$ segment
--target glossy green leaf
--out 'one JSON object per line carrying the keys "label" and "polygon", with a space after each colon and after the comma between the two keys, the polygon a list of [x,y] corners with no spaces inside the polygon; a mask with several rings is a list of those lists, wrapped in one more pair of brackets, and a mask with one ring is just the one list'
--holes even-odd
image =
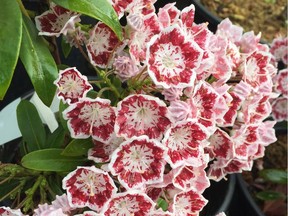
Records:
{"label": "glossy green leaf", "polygon": [[29,169],[40,171],[49,171],[64,172],[68,172],[73,170],[78,166],[84,165],[86,159],[82,157],[70,157],[61,155],[61,154],[63,150],[61,149],[52,148],[50,149],[45,149],[32,152],[24,156],[21,161],[22,166]]}
{"label": "glossy green leaf", "polygon": [[262,191],[256,194],[256,196],[257,198],[265,201],[270,200],[285,199],[285,195],[282,193],[274,191]]}
{"label": "glossy green leaf", "polygon": [[55,62],[42,36],[38,36],[38,33],[36,28],[32,21],[27,17],[23,16],[22,40],[20,52],[20,57],[23,64],[31,80],[35,90],[42,101],[49,107],[55,95],[56,87],[53,83],[58,76],[58,70]]}
{"label": "glossy green leaf", "polygon": [[76,0],[53,0],[55,3],[67,9],[84,14],[101,21],[111,28],[121,41],[123,37],[122,32],[122,28],[119,22],[118,17],[116,13],[111,4],[108,0],[80,0],[82,1]]}
{"label": "glossy green leaf", "polygon": [[11,82],[17,62],[19,54],[22,35],[22,18],[20,9],[16,0],[10,0],[8,1],[1,1],[0,14],[0,99],[1,101],[4,97]]}
{"label": "glossy green leaf", "polygon": [[93,147],[93,141],[92,143],[91,139],[74,139],[68,144],[62,153],[62,155],[69,156],[76,156],[87,155],[88,150]]}
{"label": "glossy green leaf", "polygon": [[26,145],[25,149],[29,152],[35,151],[36,150],[43,149],[46,141],[46,135],[44,127],[36,108],[32,103],[26,100],[22,100],[17,107],[17,117],[18,125],[24,141],[25,141]]}
{"label": "glossy green leaf", "polygon": [[260,171],[260,176],[266,180],[274,183],[285,184],[287,184],[287,171],[276,169],[264,169]]}
{"label": "glossy green leaf", "polygon": [[45,147],[46,146],[49,148],[62,148],[64,146],[65,134],[66,133],[64,129],[60,124],[57,129],[52,133],[48,135],[46,142],[46,143]]}

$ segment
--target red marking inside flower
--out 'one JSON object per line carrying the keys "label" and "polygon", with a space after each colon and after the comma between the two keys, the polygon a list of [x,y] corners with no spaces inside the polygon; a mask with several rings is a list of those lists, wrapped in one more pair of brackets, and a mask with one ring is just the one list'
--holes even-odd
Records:
{"label": "red marking inside flower", "polygon": [[210,187],[210,182],[206,175],[205,169],[206,165],[204,165],[199,167],[185,166],[181,167],[173,179],[173,184],[178,188],[184,191],[188,191],[193,189],[195,191],[200,194],[202,194],[206,188]]}
{"label": "red marking inside flower", "polygon": [[109,167],[113,175],[118,175],[118,178],[122,185],[123,186],[128,189],[135,188],[139,188],[146,184],[157,183],[162,181],[163,177],[164,167],[166,163],[164,159],[165,154],[163,153],[165,152],[160,143],[155,140],[149,140],[147,136],[141,136],[136,138],[129,140],[121,144],[119,148],[114,151],[110,161]]}
{"label": "red marking inside flower", "polygon": [[140,95],[131,95],[127,97],[120,101],[117,107],[117,115],[115,125],[115,131],[118,136],[123,136],[126,138],[130,138],[134,136],[146,135],[150,138],[157,139],[162,139],[164,133],[170,125],[170,121],[168,118],[168,111],[165,103],[158,98],[152,96],[144,95],[138,94]]}
{"label": "red marking inside flower", "polygon": [[186,41],[186,39],[180,28],[176,25],[174,26],[168,27],[159,34],[152,39],[148,44],[147,54],[148,68],[148,72],[150,76],[156,85],[160,85],[165,88],[176,87],[187,87],[192,85],[196,77],[195,69],[199,67],[203,55],[203,51],[194,41]]}
{"label": "red marking inside flower", "polygon": [[113,54],[113,51],[117,45],[120,45],[120,41],[116,35],[108,26],[101,22],[98,22],[96,26],[90,31],[90,37],[88,42],[86,46],[90,60],[93,65],[98,66],[104,68],[110,64],[109,59],[110,61]]}
{"label": "red marking inside flower", "polygon": [[91,167],[79,167],[75,170],[67,175],[63,180],[63,189],[66,189],[69,202],[71,206],[79,208],[84,207],[89,207],[97,212],[101,211],[104,205],[112,196],[112,195],[116,194],[117,189],[112,179],[109,174],[93,166]]}
{"label": "red marking inside flower", "polygon": [[173,215],[178,216],[189,215],[198,215],[199,213],[207,203],[208,201],[200,194],[192,190],[190,190],[190,191],[178,193],[174,198],[173,207]]}
{"label": "red marking inside flower", "polygon": [[167,162],[174,168],[178,167],[187,163],[197,167],[203,164],[204,149],[200,144],[207,139],[207,133],[203,126],[197,123],[190,121],[186,121],[177,124],[166,132],[165,136],[163,140],[163,144],[168,148],[168,155]]}
{"label": "red marking inside flower", "polygon": [[78,102],[79,100],[80,99],[85,97],[87,92],[92,89],[92,87],[85,76],[83,76],[75,67],[73,68],[68,68],[62,71],[60,71],[58,79],[54,82],[57,86],[58,87],[58,91],[57,96],[62,99],[69,104],[72,104]]}
{"label": "red marking inside flower", "polygon": [[40,35],[55,36],[59,37],[61,33],[66,34],[68,29],[73,29],[74,27],[75,22],[79,22],[80,20],[76,13],[68,10],[57,5],[53,4],[51,4],[51,9],[38,16],[35,17],[35,21],[37,29],[41,32],[39,32]]}
{"label": "red marking inside flower", "polygon": [[209,138],[210,144],[208,147],[208,150],[209,148],[211,158],[218,157],[216,158],[231,159],[234,157],[234,145],[233,141],[229,135],[225,132],[218,128]]}
{"label": "red marking inside flower", "polygon": [[129,190],[128,192],[124,193],[119,193],[113,196],[109,201],[105,207],[104,211],[103,211],[105,216],[118,216],[129,215],[139,216],[148,215],[152,210],[155,205],[155,203],[145,194],[139,191]]}
{"label": "red marking inside flower", "polygon": [[68,120],[68,127],[72,137],[75,138],[87,138],[91,135],[93,139],[106,143],[109,142],[114,132],[115,115],[114,110],[110,105],[110,101],[106,99],[97,98],[93,100],[88,98],[72,105],[66,109],[63,113],[63,117]]}
{"label": "red marking inside flower", "polygon": [[288,120],[288,99],[283,97],[280,97],[276,99],[275,100],[272,104],[272,117],[277,121],[279,121]]}

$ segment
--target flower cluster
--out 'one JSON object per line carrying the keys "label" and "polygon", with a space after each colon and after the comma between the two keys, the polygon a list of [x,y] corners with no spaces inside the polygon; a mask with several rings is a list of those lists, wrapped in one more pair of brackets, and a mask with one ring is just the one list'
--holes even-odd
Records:
{"label": "flower cluster", "polygon": [[[269,46],[260,43],[260,34],[256,35],[252,32],[244,33],[242,28],[234,25],[228,19],[222,20],[215,34],[209,30],[206,23],[194,24],[195,7],[191,5],[180,11],[172,2],[157,11],[154,6],[155,0],[112,0],[111,3],[118,15],[118,19],[127,19],[127,24],[123,29],[124,40],[119,40],[115,33],[106,25],[100,21],[89,30],[81,28],[80,15],[52,4],[51,9],[36,18],[36,23],[41,35],[52,36],[63,36],[70,45],[86,51],[90,62],[98,73],[100,85],[94,86],[74,67],[61,70],[55,84],[58,88],[57,96],[68,106],[63,112],[63,117],[67,122],[71,137],[75,139],[93,139],[94,147],[88,151],[88,159],[92,161],[91,166],[79,166],[63,179],[63,188],[67,193],[58,198],[50,205],[46,204],[35,210],[35,215],[68,215],[76,209],[85,209],[78,215],[170,215],[179,216],[199,214],[208,201],[201,195],[210,185],[210,179],[218,181],[224,178],[228,174],[251,170],[254,160],[264,156],[265,147],[276,141],[274,127],[275,121],[266,121],[272,110],[270,100],[278,96],[273,91],[273,78],[276,74],[275,60],[269,51]],[[280,85],[276,86],[287,102],[287,69],[276,75]],[[159,208],[159,199],[167,203],[167,208]],[[282,118],[281,114],[276,114],[276,119]],[[121,85],[116,86],[117,81],[121,81]]]}

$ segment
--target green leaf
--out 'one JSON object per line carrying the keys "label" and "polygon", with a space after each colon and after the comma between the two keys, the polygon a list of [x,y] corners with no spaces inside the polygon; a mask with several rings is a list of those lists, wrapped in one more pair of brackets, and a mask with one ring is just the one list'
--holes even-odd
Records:
{"label": "green leaf", "polygon": [[167,211],[168,207],[168,204],[164,199],[160,198],[157,200],[157,206],[161,208],[162,208],[163,211]]}
{"label": "green leaf", "polygon": [[260,176],[266,180],[274,183],[285,184],[287,184],[287,171],[282,170],[278,169],[264,169],[260,171]]}
{"label": "green leaf", "polygon": [[64,129],[60,124],[57,129],[52,133],[48,135],[46,142],[46,143],[45,147],[46,146],[49,148],[59,148],[63,147],[65,138],[65,131]]}
{"label": "green leaf", "polygon": [[32,152],[24,156],[21,161],[22,166],[29,169],[40,171],[46,171],[65,172],[69,172],[73,170],[78,166],[84,165],[86,159],[82,157],[70,157],[61,155],[63,149],[56,149],[53,148],[49,149],[45,149]]}
{"label": "green leaf", "polygon": [[111,28],[115,33],[121,41],[123,39],[122,30],[122,28],[119,22],[118,17],[114,9],[111,4],[108,0],[80,0],[82,1],[76,0],[53,0],[55,3],[67,9],[84,14],[101,21]]}
{"label": "green leaf", "polygon": [[92,143],[91,139],[74,139],[68,144],[62,153],[62,155],[69,156],[78,156],[87,155],[88,150],[93,147],[93,141]]}
{"label": "green leaf", "polygon": [[56,87],[53,83],[58,76],[58,70],[54,60],[49,50],[47,45],[44,40],[43,37],[39,36],[36,28],[32,21],[27,17],[23,16],[22,40],[20,52],[20,57],[23,64],[27,72],[38,95],[45,105],[50,106],[55,95]]}
{"label": "green leaf", "polygon": [[22,100],[18,105],[16,110],[17,116],[18,125],[22,135],[23,139],[26,143],[27,144],[26,148],[28,152],[31,152],[36,150],[43,149],[46,139],[46,135],[44,127],[36,108],[35,107],[32,103],[26,100]]}
{"label": "green leaf", "polygon": [[0,14],[0,74],[0,99],[1,101],[4,97],[11,82],[17,62],[19,54],[22,35],[22,18],[20,9],[16,0],[11,0],[7,1],[1,1]]}
{"label": "green leaf", "polygon": [[262,191],[256,194],[256,196],[257,198],[265,201],[270,200],[285,199],[285,195],[282,193],[274,191]]}
{"label": "green leaf", "polygon": [[68,44],[63,36],[62,37],[61,42],[61,46],[64,57],[67,58],[69,55],[72,49],[72,48],[69,43]]}

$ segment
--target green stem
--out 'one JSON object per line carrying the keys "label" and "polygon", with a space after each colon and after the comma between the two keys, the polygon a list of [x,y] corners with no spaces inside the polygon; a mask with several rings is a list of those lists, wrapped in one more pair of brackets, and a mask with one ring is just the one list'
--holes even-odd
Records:
{"label": "green stem", "polygon": [[98,75],[104,82],[104,83],[108,85],[113,93],[118,97],[116,98],[121,98],[121,96],[117,89],[111,82],[109,78],[107,77],[105,72],[100,70],[99,69],[95,67],[95,69]]}

